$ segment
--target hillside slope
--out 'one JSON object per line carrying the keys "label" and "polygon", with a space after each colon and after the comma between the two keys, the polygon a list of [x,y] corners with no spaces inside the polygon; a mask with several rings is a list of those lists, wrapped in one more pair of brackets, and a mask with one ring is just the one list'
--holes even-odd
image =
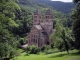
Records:
{"label": "hillside slope", "polygon": [[46,0],[34,0],[37,2],[45,4],[50,6],[53,7],[53,8],[58,10],[64,13],[70,13],[72,8],[74,7],[74,4],[72,3],[66,3],[58,1],[54,1]]}

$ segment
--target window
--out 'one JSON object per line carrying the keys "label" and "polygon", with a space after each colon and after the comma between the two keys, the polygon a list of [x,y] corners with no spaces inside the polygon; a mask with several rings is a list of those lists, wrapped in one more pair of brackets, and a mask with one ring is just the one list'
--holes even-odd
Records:
{"label": "window", "polygon": [[34,41],[35,43],[35,38]]}
{"label": "window", "polygon": [[49,16],[46,16],[46,18],[49,18]]}
{"label": "window", "polygon": [[37,20],[36,18],[35,23]]}
{"label": "window", "polygon": [[50,17],[53,18],[53,16]]}
{"label": "window", "polygon": [[35,39],[35,34],[34,37]]}
{"label": "window", "polygon": [[36,37],[37,39],[37,34]]}
{"label": "window", "polygon": [[37,44],[37,40],[36,38],[36,42]]}
{"label": "window", "polygon": [[38,17],[41,18],[41,16]]}
{"label": "window", "polygon": [[40,20],[39,21],[40,23]]}

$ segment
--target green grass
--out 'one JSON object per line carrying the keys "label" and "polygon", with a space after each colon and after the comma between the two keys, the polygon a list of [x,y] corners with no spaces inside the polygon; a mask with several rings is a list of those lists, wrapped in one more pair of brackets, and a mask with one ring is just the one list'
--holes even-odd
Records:
{"label": "green grass", "polygon": [[23,53],[19,56],[13,59],[18,60],[80,60],[80,53],[79,55],[77,50],[72,50],[68,52],[70,52],[70,54],[67,54],[66,51],[62,52],[60,52],[49,54],[46,55],[45,53],[35,54],[30,54],[28,57],[25,52]]}

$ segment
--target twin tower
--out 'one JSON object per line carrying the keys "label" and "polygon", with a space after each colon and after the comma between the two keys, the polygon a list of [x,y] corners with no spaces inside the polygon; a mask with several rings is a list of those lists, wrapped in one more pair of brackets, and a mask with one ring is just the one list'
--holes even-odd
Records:
{"label": "twin tower", "polygon": [[51,43],[50,36],[53,32],[53,15],[50,9],[46,10],[48,11],[46,12],[44,17],[45,17],[44,21],[42,23],[42,18],[41,14],[37,8],[36,12],[34,12],[33,19],[33,25],[29,33],[28,34],[28,46],[30,46],[34,45],[40,47],[40,48],[45,45],[50,45]]}
{"label": "twin tower", "polygon": [[53,15],[50,9],[47,10],[44,17],[44,21],[42,23],[42,16],[39,10],[38,9],[34,12],[33,19],[33,25],[40,25],[44,28],[42,29],[45,29],[45,33],[46,31],[48,35],[49,34],[52,33],[53,27]]}

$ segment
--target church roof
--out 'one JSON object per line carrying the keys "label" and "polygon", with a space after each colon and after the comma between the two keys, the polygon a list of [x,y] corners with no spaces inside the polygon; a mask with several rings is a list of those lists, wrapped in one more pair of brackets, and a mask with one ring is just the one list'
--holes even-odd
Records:
{"label": "church roof", "polygon": [[36,28],[40,30],[42,30],[42,27],[39,25],[35,25]]}
{"label": "church roof", "polygon": [[47,35],[47,33],[45,32],[40,32],[44,35]]}
{"label": "church roof", "polygon": [[45,32],[41,32],[42,36],[46,36],[45,37],[49,35]]}
{"label": "church roof", "polygon": [[36,15],[40,14],[40,12],[38,8],[34,13],[34,15]]}
{"label": "church roof", "polygon": [[51,15],[52,13],[50,9],[48,9],[45,15]]}

